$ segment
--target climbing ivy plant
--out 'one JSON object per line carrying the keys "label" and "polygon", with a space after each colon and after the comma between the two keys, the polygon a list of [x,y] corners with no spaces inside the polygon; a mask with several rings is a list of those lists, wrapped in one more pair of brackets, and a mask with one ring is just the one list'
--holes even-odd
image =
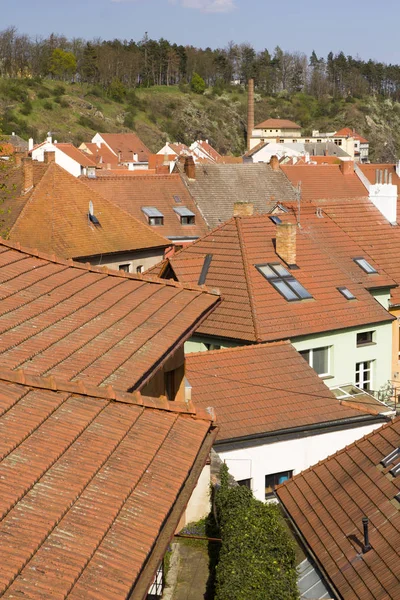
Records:
{"label": "climbing ivy plant", "polygon": [[255,499],[250,490],[242,486],[230,487],[227,466],[223,465],[221,469],[221,485],[215,494],[215,505],[222,541],[216,573],[216,591],[215,600],[298,600],[298,595],[294,543],[290,536],[284,523],[279,507],[274,504],[265,504]]}

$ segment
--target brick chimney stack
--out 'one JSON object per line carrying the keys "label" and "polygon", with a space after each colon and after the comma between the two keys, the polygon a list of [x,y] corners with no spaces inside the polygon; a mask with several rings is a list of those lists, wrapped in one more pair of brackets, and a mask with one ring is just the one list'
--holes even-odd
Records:
{"label": "brick chimney stack", "polygon": [[185,156],[184,169],[185,173],[188,178],[194,180],[196,179],[196,168],[193,157],[191,156],[187,156],[186,158]]}
{"label": "brick chimney stack", "polygon": [[270,161],[269,163],[273,171],[278,171],[280,170],[280,166],[278,157],[276,155],[272,155],[274,156],[271,156]]}
{"label": "brick chimney stack", "polygon": [[250,150],[250,141],[254,127],[255,123],[254,122],[254,79],[249,79],[248,84],[248,103],[247,126],[247,150]]}
{"label": "brick chimney stack", "polygon": [[354,173],[354,161],[344,161],[342,160],[340,165],[340,169],[343,175],[349,175]]}
{"label": "brick chimney stack", "polygon": [[276,252],[281,259],[289,266],[296,265],[296,224],[286,223],[277,224],[276,235]]}
{"label": "brick chimney stack", "polygon": [[33,162],[31,158],[26,157],[22,159],[23,177],[23,193],[26,193],[32,189],[34,184],[33,175]]}
{"label": "brick chimney stack", "polygon": [[47,164],[54,162],[55,162],[55,151],[45,151],[44,154],[44,162]]}
{"label": "brick chimney stack", "polygon": [[254,207],[253,203],[241,202],[236,202],[238,203],[234,203],[234,216],[252,216],[254,212]]}

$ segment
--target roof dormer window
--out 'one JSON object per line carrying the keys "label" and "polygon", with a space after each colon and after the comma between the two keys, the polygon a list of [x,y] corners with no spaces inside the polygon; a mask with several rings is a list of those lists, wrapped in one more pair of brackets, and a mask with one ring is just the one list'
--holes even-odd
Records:
{"label": "roof dormer window", "polygon": [[164,223],[164,216],[157,208],[153,207],[142,207],[142,210],[146,216],[148,221],[148,224],[151,226],[163,225]]}
{"label": "roof dormer window", "polygon": [[178,216],[179,216],[181,224],[184,225],[191,225],[195,224],[195,214],[186,207],[182,206],[183,207],[173,207],[173,209]]}
{"label": "roof dormer window", "polygon": [[312,296],[302,285],[297,279],[293,277],[291,273],[279,263],[268,263],[270,264],[259,265],[255,265],[256,268],[283,297],[289,302],[303,300],[312,298]]}

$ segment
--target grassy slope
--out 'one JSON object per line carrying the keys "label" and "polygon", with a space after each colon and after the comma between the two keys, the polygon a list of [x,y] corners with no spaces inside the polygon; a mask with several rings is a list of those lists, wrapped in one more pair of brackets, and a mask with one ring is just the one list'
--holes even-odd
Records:
{"label": "grassy slope", "polygon": [[[62,84],[64,89],[60,95],[60,83],[49,80],[38,82],[30,80],[16,81],[0,79],[0,112],[3,116],[2,128],[5,133],[15,132],[26,138],[32,135],[36,141],[41,141],[50,130],[58,141],[69,141],[77,144],[89,140],[95,131],[120,132],[135,130],[152,151],[157,151],[166,140],[190,142],[199,138],[208,139],[220,152],[239,155],[245,150],[246,95],[243,89],[233,88],[218,94],[209,89],[201,96],[173,87],[156,87],[137,90],[122,102],[117,102],[108,98],[102,90],[86,84]],[[393,160],[400,148],[400,104],[371,98],[364,100],[353,99],[334,101],[328,97],[319,101],[300,93],[290,98],[282,94],[277,97],[262,97],[256,94],[255,117],[257,122],[268,117],[279,117],[292,119],[302,125],[306,133],[310,134],[312,129],[331,131],[347,125],[355,128],[370,140],[372,148],[371,160]]]}

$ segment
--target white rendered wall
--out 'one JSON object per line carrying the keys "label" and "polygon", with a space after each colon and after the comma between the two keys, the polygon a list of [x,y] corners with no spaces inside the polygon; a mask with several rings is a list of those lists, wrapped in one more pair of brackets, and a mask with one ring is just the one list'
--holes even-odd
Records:
{"label": "white rendered wall", "polygon": [[142,266],[143,268],[142,273],[164,259],[164,249],[150,249],[148,250],[143,250],[127,253],[107,254],[86,258],[79,259],[79,262],[88,262],[94,266],[105,266],[111,269],[119,270],[119,266],[123,264],[130,264],[129,272],[135,274],[137,273],[137,267]]}
{"label": "white rendered wall", "polygon": [[63,152],[55,145],[49,142],[47,142],[38,148],[32,151],[32,159],[40,162],[44,162],[44,156],[45,152],[55,152],[55,160],[56,164],[62,167],[68,172],[75,177],[81,176],[82,172],[81,165]]}
{"label": "white rendered wall", "polygon": [[187,505],[184,516],[184,522],[182,526],[192,522],[195,522],[203,518],[209,514],[211,509],[210,498],[210,465],[205,465],[198,480],[195,488]]}
{"label": "white rendered wall", "polygon": [[230,472],[236,480],[251,478],[252,482],[252,490],[256,498],[260,500],[265,500],[265,475],[291,470],[296,474],[348,445],[382,425],[374,424],[361,427],[284,441],[225,451],[218,445],[213,447],[222,460],[226,462]]}

